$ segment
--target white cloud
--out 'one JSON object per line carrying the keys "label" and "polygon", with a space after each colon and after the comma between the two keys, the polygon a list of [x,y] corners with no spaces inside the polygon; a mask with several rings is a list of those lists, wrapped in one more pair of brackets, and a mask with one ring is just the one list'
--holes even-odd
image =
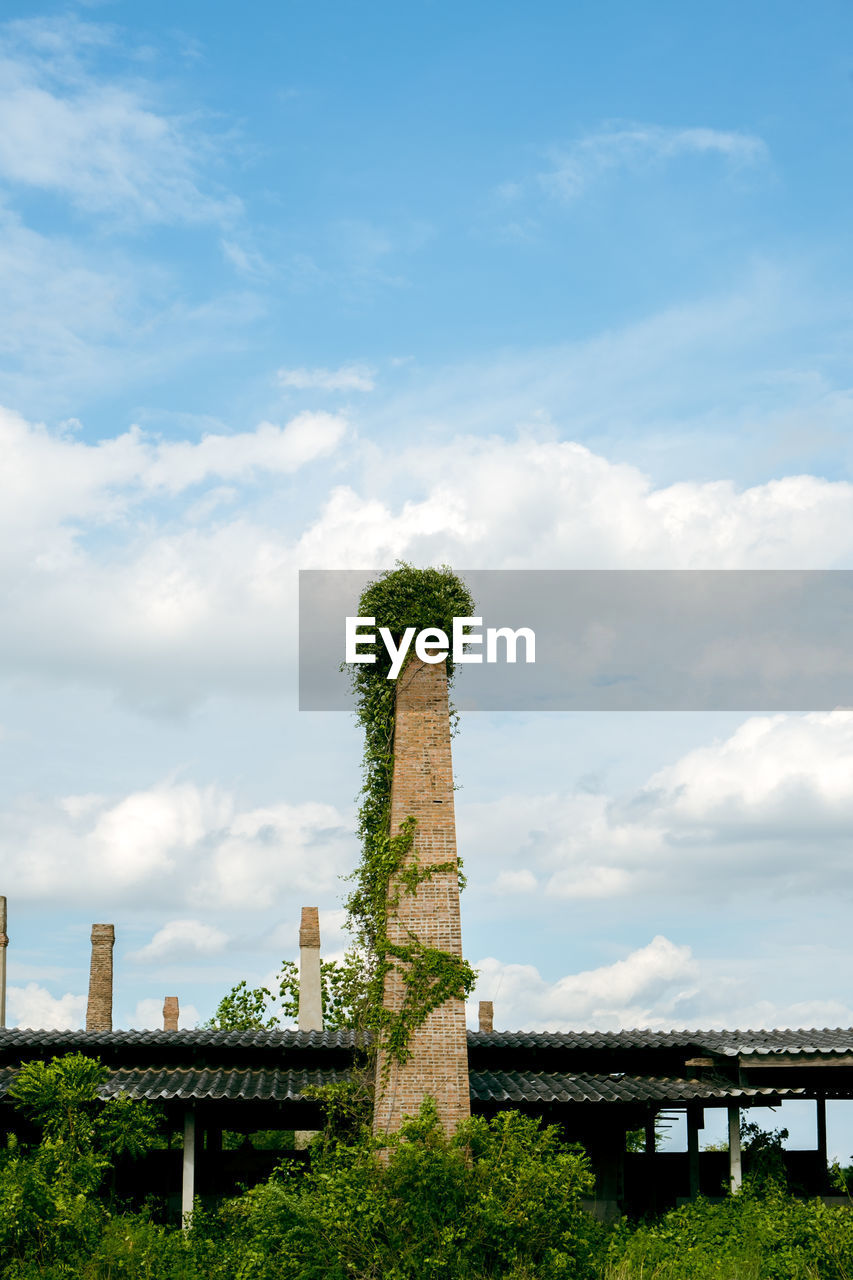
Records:
{"label": "white cloud", "polygon": [[533,965],[505,964],[490,956],[476,963],[479,976],[475,997],[494,1000],[496,1025],[548,1030],[594,1027],[603,1030],[634,1026],[661,1025],[661,1020],[675,1015],[680,1002],[694,989],[697,967],[689,947],[677,945],[661,935],[621,960],[601,968],[567,976],[549,984]]}
{"label": "white cloud", "polygon": [[[311,899],[338,890],[338,878],[355,860],[352,816],[322,803],[278,804],[241,811],[227,791],[168,780],[120,799],[77,806],[67,798],[51,806],[29,801],[5,809],[0,824],[0,848],[8,894],[20,899],[63,904],[75,902],[217,909],[227,906],[236,911],[262,911],[297,893]],[[144,962],[166,961],[179,952],[211,954],[223,944],[223,933],[194,919],[168,923],[133,959]]]}
{"label": "white cloud", "polygon": [[132,82],[107,81],[91,68],[91,54],[110,38],[88,24],[58,21],[53,40],[47,44],[43,24],[9,23],[0,33],[0,181],[57,192],[88,213],[146,222],[227,221],[240,211],[236,198],[205,189],[201,164],[215,144],[197,119],[189,120],[155,106],[153,88],[136,77]]}
{"label": "white cloud", "polygon": [[9,986],[7,995],[8,1015],[12,1025],[24,1028],[43,1029],[78,1029],[83,1025],[86,1005],[86,996],[69,993],[57,998],[52,996],[47,990],[34,982],[30,982],[25,987]]}
{"label": "white cloud", "polygon": [[[732,166],[752,165],[767,160],[768,154],[765,143],[755,135],[706,127],[669,127],[640,123],[609,125],[579,138],[566,146],[552,147],[547,154],[552,166],[536,176],[535,183],[548,195],[567,203],[577,200],[593,184],[609,173],[619,170],[638,171],[690,155],[708,155],[720,157]],[[525,191],[527,183],[509,182],[501,185],[500,194],[506,200],[515,200]]]}
{"label": "white cloud", "polygon": [[301,390],[312,389],[335,391],[370,391],[374,389],[375,381],[375,372],[365,365],[350,364],[337,369],[296,367],[279,369],[277,373],[278,382],[282,387]]}
{"label": "white cloud", "polygon": [[[251,432],[206,435],[199,441],[158,441],[135,428],[93,445],[71,432],[55,434],[4,411],[0,416],[4,466],[0,480],[0,586],[9,614],[0,633],[3,669],[99,683],[148,708],[183,707],[215,690],[281,689],[289,679],[294,654],[297,569],[392,565],[396,558],[498,568],[813,568],[843,565],[853,557],[853,485],[811,476],[793,476],[740,490],[732,482],[681,483],[658,488],[635,466],[615,463],[579,444],[525,433],[516,438],[461,436],[443,445],[413,446],[376,462],[371,446],[363,447],[365,478],[334,488],[312,521],[275,487],[300,467],[338,451],[348,426],[340,415],[302,412],[282,428],[265,422]],[[263,506],[251,505],[239,488],[251,482],[270,496]]]}
{"label": "white cloud", "polygon": [[737,957],[726,967],[725,961],[698,961],[689,946],[678,945],[660,934],[646,944],[613,963],[548,982],[533,965],[508,963],[491,956],[477,962],[479,980],[467,1013],[470,1026],[477,1026],[477,1000],[492,999],[496,1028],[536,1030],[617,1030],[633,1028],[682,1029],[848,1026],[853,1022],[853,1007],[839,1000],[787,1001],[756,997],[753,980]]}
{"label": "white cloud", "polygon": [[644,786],[624,796],[585,793],[504,795],[488,804],[468,804],[460,814],[460,839],[472,874],[491,875],[493,892],[519,891],[529,876],[551,899],[576,901],[627,898],[655,901],[664,893],[670,900],[719,903],[753,891],[764,897],[818,895],[851,898],[853,885],[849,853],[853,832],[853,711],[839,710],[829,713],[752,717],[727,737],[690,751],[672,764],[655,772]]}
{"label": "white cloud", "polygon": [[138,950],[128,954],[126,958],[129,962],[141,964],[166,962],[179,959],[218,954],[224,950],[229,941],[228,935],[217,927],[195,919],[181,919],[168,922],[156,932],[148,943]]}

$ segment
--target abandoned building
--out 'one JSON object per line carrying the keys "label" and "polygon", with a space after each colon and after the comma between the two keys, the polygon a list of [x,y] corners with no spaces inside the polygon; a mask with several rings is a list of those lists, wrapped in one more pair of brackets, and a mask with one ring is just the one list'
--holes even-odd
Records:
{"label": "abandoned building", "polygon": [[[382,1068],[383,1050],[379,1050],[373,1127],[382,1134],[395,1130],[429,1093],[448,1132],[468,1113],[488,1116],[510,1107],[559,1126],[566,1138],[584,1144],[596,1174],[595,1211],[602,1216],[662,1209],[695,1194],[719,1195],[741,1183],[740,1119],[745,1108],[774,1106],[794,1097],[815,1104],[815,1149],[785,1153],[792,1190],[827,1195],[826,1101],[853,1098],[853,1030],[542,1032],[495,1030],[492,1003],[480,1002],[479,1030],[466,1030],[463,1001],[454,998],[434,1010],[413,1035],[409,1060]],[[174,1213],[190,1213],[194,1195],[217,1196],[263,1178],[282,1157],[282,1151],[255,1149],[247,1136],[267,1130],[294,1131],[293,1159],[307,1159],[306,1136],[321,1127],[323,1113],[312,1089],[348,1078],[369,1052],[352,1031],[323,1031],[318,908],[304,908],[300,931],[300,1004],[297,1030],[246,1031],[178,1030],[178,998],[166,997],[162,1031],[112,1030],[114,926],[94,924],[86,1031],[0,1030],[0,1133],[25,1127],[5,1095],[21,1062],[79,1051],[99,1057],[111,1074],[101,1093],[147,1099],[163,1111],[176,1137],[173,1148],[152,1151],[127,1178],[168,1198]],[[392,832],[410,815],[417,818],[415,849],[420,866],[435,870],[401,895],[388,931],[392,937],[414,933],[424,945],[462,955],[447,690],[444,666],[414,660],[398,688],[392,807]],[[687,1151],[656,1150],[656,1121],[678,1113],[686,1115]],[[727,1114],[728,1150],[700,1150],[705,1113],[720,1108]],[[391,973],[385,985],[386,1008],[400,1008],[400,981]],[[6,960],[5,901],[1,899],[0,960]],[[247,1135],[242,1145],[223,1146],[223,1133]]]}

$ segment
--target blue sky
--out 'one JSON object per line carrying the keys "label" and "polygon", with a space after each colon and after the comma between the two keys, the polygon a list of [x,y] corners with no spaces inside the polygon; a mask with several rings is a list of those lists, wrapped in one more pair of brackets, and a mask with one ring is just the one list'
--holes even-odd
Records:
{"label": "blue sky", "polygon": [[[10,1011],[14,1022],[74,1025],[82,1018],[91,920],[117,923],[117,1023],[156,1026],[163,995],[178,993],[190,1026],[241,976],[261,982],[294,952],[300,905],[319,903],[329,951],[340,948],[341,875],[353,865],[359,738],[346,717],[295,711],[295,593],[298,568],[389,567],[397,557],[485,568],[851,568],[851,152],[853,17],[847,4],[574,4],[251,5],[91,3],[5,6],[0,36],[0,857],[10,909]],[[456,744],[460,846],[466,860],[465,943],[501,1025],[849,1025],[853,719],[844,711],[822,715],[468,716]]]}

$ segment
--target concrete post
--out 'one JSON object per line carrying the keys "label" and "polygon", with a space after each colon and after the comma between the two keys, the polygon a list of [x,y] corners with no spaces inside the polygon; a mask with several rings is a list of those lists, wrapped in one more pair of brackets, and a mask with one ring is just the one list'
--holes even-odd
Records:
{"label": "concrete post", "polygon": [[656,1212],[657,1203],[656,1190],[656,1168],[655,1157],[657,1141],[656,1123],[656,1113],[654,1109],[649,1109],[646,1118],[644,1128],[644,1145],[646,1188],[646,1206],[648,1211],[652,1213]]}
{"label": "concrete post", "polygon": [[479,1001],[479,1032],[493,1032],[493,1001]]}
{"label": "concrete post", "polygon": [[168,996],[164,998],[163,1015],[163,1031],[177,1031],[179,1019],[179,1001],[177,996]]}
{"label": "concrete post", "polygon": [[323,1031],[323,1020],[319,918],[318,907],[302,907],[299,938],[300,952],[300,976],[298,1014],[298,1030],[303,1031]]}
{"label": "concrete post", "polygon": [[730,1187],[732,1192],[738,1191],[742,1184],[742,1159],[740,1135],[740,1108],[736,1105],[729,1105],[728,1110],[729,1163]]}
{"label": "concrete post", "polygon": [[0,896],[0,1029],[5,1029],[6,1025],[6,956],[8,944],[7,927],[7,900],[5,896]]}
{"label": "concrete post", "polygon": [[826,1102],[825,1097],[820,1096],[816,1098],[816,1112],[817,1146],[821,1167],[821,1175],[822,1191],[825,1189],[824,1185],[826,1180],[827,1164],[827,1139],[826,1116]]}
{"label": "concrete post", "polygon": [[689,1181],[689,1194],[691,1199],[698,1197],[700,1185],[699,1172],[699,1130],[702,1126],[702,1109],[691,1105],[687,1110],[687,1130]]}
{"label": "concrete post", "polygon": [[195,1190],[196,1119],[195,1110],[191,1107],[185,1112],[184,1121],[183,1155],[182,1170],[182,1192],[181,1211],[182,1227],[185,1231],[190,1226]]}
{"label": "concrete post", "polygon": [[[442,867],[420,881],[413,892],[402,888],[394,911],[389,913],[387,928],[391,944],[409,946],[413,935],[422,946],[462,957],[461,924],[446,663],[426,663],[412,657],[396,682],[395,732],[390,822],[391,835],[396,835],[409,816],[416,819],[412,859],[423,869]],[[426,1095],[434,1098],[444,1130],[451,1135],[459,1121],[471,1115],[464,999],[452,997],[430,1012],[424,1023],[411,1033],[407,1062],[400,1064],[379,1045],[373,1128],[379,1135],[397,1131],[405,1115],[416,1115]],[[392,967],[385,979],[384,1007],[395,1014],[403,1007],[406,989],[401,971]]]}
{"label": "concrete post", "polygon": [[86,1024],[86,1031],[112,1031],[113,975],[113,950],[115,939],[115,932],[113,924],[93,924],[91,935],[91,954],[90,975]]}

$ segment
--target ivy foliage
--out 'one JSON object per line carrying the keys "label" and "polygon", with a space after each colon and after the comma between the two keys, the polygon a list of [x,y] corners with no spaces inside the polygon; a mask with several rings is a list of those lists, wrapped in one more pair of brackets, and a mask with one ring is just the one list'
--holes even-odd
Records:
{"label": "ivy foliage", "polygon": [[[419,885],[438,872],[458,871],[458,863],[421,868],[414,851],[416,822],[410,815],[393,835],[390,828],[391,789],[394,769],[395,710],[396,681],[389,679],[391,660],[385,645],[378,641],[360,646],[363,653],[374,657],[374,663],[354,663],[349,671],[356,704],[356,717],[364,732],[363,779],[358,827],[362,853],[347,902],[348,926],[354,938],[365,981],[362,1011],[365,1026],[380,1033],[380,1040],[390,1056],[400,1062],[407,1060],[411,1033],[426,1020],[430,1012],[452,997],[464,998],[473,987],[477,975],[467,962],[445,951],[425,947],[412,932],[405,943],[392,943],[388,935],[388,920],[399,905],[401,893],[416,893]],[[450,636],[454,617],[473,616],[476,606],[464,582],[448,567],[419,569],[403,561],[368,584],[359,601],[359,616],[376,618],[376,628],[387,627],[398,646],[407,629],[439,628]],[[386,975],[395,968],[403,978],[405,994],[402,1008],[397,1014],[382,1007]],[[445,659],[449,686],[455,673],[452,656]],[[451,727],[455,730],[456,716],[451,712]]]}

